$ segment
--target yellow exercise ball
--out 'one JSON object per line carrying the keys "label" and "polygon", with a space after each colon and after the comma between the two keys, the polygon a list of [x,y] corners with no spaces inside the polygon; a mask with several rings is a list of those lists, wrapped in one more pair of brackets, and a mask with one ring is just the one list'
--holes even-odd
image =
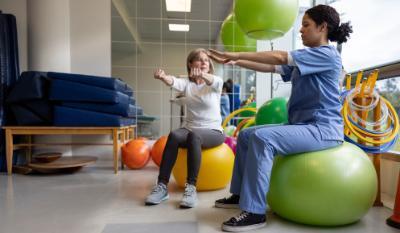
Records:
{"label": "yellow exercise ball", "polygon": [[[201,163],[196,186],[198,191],[215,190],[224,188],[230,182],[232,175],[234,160],[234,154],[229,146],[224,143],[218,146],[208,149],[203,149],[202,154]],[[179,148],[177,160],[173,169],[173,175],[179,187],[184,187],[186,182],[187,176],[187,149],[183,148]]]}

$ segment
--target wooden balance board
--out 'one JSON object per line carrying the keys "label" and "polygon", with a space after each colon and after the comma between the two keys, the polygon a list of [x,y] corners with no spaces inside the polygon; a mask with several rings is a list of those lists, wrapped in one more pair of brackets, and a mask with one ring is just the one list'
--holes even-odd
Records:
{"label": "wooden balance board", "polygon": [[76,171],[80,169],[84,166],[94,163],[97,159],[97,157],[89,156],[64,156],[54,161],[46,163],[36,163],[36,162],[28,164],[28,168],[29,167],[36,171],[43,173],[67,173]]}

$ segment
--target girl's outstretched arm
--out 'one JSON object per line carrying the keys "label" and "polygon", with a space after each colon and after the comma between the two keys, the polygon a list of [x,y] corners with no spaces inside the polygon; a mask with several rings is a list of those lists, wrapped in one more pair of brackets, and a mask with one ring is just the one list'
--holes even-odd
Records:
{"label": "girl's outstretched arm", "polygon": [[163,81],[166,85],[171,86],[173,85],[174,81],[172,76],[166,74],[164,70],[160,69],[157,69],[154,73],[154,78]]}

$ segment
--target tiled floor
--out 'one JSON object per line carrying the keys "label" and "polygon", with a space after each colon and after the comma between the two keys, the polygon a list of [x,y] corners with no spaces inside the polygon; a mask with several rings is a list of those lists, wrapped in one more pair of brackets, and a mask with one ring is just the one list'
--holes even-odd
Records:
{"label": "tiled floor", "polygon": [[[125,170],[116,175],[112,172],[111,161],[98,161],[97,163],[73,174],[53,175],[18,175],[8,176],[3,173],[0,174],[0,233],[29,233],[33,232],[48,233],[116,233],[159,232],[164,233],[173,232],[198,233],[220,232],[220,223],[239,211],[212,208],[215,199],[226,196],[227,190],[199,193],[199,206],[193,209],[182,210],[177,207],[183,191],[178,189],[172,180],[170,187],[170,200],[158,206],[147,207],[143,205],[143,200],[153,185],[157,175],[158,169],[153,163],[142,170]],[[385,220],[393,211],[383,207],[373,207],[361,221],[351,225],[334,228],[322,228],[301,225],[286,221],[274,215],[269,214],[267,227],[253,232],[286,232],[350,232],[375,232],[386,233],[399,231],[386,225]]]}

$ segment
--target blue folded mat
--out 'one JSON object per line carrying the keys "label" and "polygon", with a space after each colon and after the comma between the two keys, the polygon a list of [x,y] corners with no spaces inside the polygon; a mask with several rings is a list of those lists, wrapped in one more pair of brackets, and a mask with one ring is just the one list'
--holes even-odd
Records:
{"label": "blue folded mat", "polygon": [[133,88],[132,88],[127,84],[126,83],[126,87],[125,91],[122,91],[129,96],[132,96],[130,97],[134,96],[134,93]]}
{"label": "blue folded mat", "polygon": [[47,94],[48,90],[49,82],[50,81],[46,80],[45,73],[39,72],[30,71],[22,73],[19,80],[15,84],[12,88],[7,97],[7,103],[23,103],[28,100],[38,99],[42,99],[47,98]]}
{"label": "blue folded mat", "polygon": [[136,124],[136,118],[126,118],[116,115],[101,113],[90,111],[78,109],[59,106],[55,106],[54,111],[54,125],[57,126],[117,126],[123,126]]}
{"label": "blue folded mat", "polygon": [[43,119],[44,119],[50,126],[52,121],[53,115],[53,104],[49,101],[45,99],[40,99],[36,100],[31,100],[27,101],[24,103],[20,104],[20,106],[23,106],[31,111]]}
{"label": "blue folded mat", "polygon": [[120,92],[93,86],[72,82],[61,80],[55,79],[51,81],[49,97],[50,100],[65,101],[85,102],[106,103],[112,104],[121,103],[129,103],[130,97]]}
{"label": "blue folded mat", "polygon": [[126,91],[130,93],[131,89],[127,88],[127,84],[121,80],[119,79],[108,77],[93,76],[89,75],[76,74],[66,73],[52,72],[48,72],[47,75],[49,78],[62,80],[74,82],[91,85],[91,86],[95,86],[113,90],[124,92]]}
{"label": "blue folded mat", "polygon": [[141,107],[133,105],[128,103],[108,104],[87,103],[81,102],[83,103],[67,102],[62,102],[63,106],[81,109],[90,110],[92,111],[108,113],[118,115],[125,117],[134,117],[138,115],[142,115],[143,111]]}
{"label": "blue folded mat", "polygon": [[24,106],[15,104],[11,106],[11,107],[18,125],[27,126],[47,125],[51,125],[51,121],[49,121],[40,116],[30,109]]}

